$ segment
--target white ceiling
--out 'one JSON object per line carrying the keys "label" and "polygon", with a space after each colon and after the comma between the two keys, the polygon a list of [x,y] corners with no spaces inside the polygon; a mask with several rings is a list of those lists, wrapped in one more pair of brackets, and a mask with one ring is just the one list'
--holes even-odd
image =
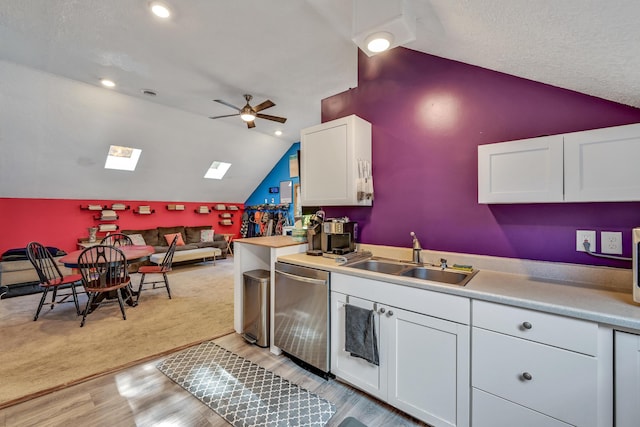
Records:
{"label": "white ceiling", "polygon": [[[0,60],[92,85],[102,92],[98,79],[105,76],[117,82],[115,93],[129,96],[193,114],[199,131],[225,137],[211,138],[212,152],[227,151],[230,140],[239,147],[245,157],[254,144],[271,144],[272,154],[253,159],[255,166],[238,172],[251,176],[236,188],[231,185],[227,200],[243,201],[292,143],[298,141],[300,129],[320,122],[320,100],[356,85],[357,48],[351,40],[353,16],[351,0],[165,0],[175,13],[168,22],[149,15],[148,0],[2,0],[0,7]],[[636,53],[640,44],[640,3],[636,0],[597,1],[589,0],[409,0],[405,3],[417,18],[415,40],[404,47],[640,107],[640,57]],[[232,109],[211,101],[218,98],[242,107],[244,92],[254,95],[254,105],[268,98],[277,104],[263,113],[288,117],[286,125],[259,119],[254,129],[247,129],[237,116],[209,121],[208,116],[234,114]],[[183,200],[201,200],[200,192],[183,196]],[[142,94],[141,89],[152,89],[159,94],[152,98]],[[189,150],[189,138],[184,138],[182,149]],[[272,136],[276,128],[285,132],[279,137]],[[392,0],[370,0],[373,5]]]}

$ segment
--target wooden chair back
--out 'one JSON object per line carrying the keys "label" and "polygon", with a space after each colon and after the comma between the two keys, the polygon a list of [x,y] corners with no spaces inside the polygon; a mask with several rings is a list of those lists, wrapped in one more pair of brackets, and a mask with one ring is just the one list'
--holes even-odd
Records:
{"label": "wooden chair back", "polygon": [[55,281],[59,282],[62,280],[63,276],[55,260],[46,247],[40,243],[34,241],[29,243],[26,247],[27,256],[34,267],[42,284],[52,285]]}
{"label": "wooden chair back", "polygon": [[133,242],[131,238],[127,235],[119,233],[115,233],[109,235],[102,239],[100,243],[103,245],[107,245],[116,247],[127,246],[132,246]]}
{"label": "wooden chair back", "polygon": [[127,261],[123,252],[116,247],[107,245],[97,245],[86,249],[79,255],[79,267],[85,289],[89,292],[105,292],[124,287],[130,283],[130,279],[127,268]]}

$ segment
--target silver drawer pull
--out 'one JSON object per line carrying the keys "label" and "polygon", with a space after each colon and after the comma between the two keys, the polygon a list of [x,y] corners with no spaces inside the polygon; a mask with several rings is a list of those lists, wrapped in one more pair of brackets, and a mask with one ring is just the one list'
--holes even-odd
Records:
{"label": "silver drawer pull", "polygon": [[383,306],[381,309],[380,307],[379,313],[384,314],[386,310]]}
{"label": "silver drawer pull", "polygon": [[527,372],[523,372],[525,373],[522,373],[522,377],[523,379],[529,381],[533,379],[531,378],[533,378],[531,374]]}
{"label": "silver drawer pull", "polygon": [[533,329],[532,328],[532,324],[530,322],[526,322],[526,321],[522,323],[522,327],[527,330]]}
{"label": "silver drawer pull", "polygon": [[389,310],[387,314],[388,318],[389,317],[393,316],[393,311]]}

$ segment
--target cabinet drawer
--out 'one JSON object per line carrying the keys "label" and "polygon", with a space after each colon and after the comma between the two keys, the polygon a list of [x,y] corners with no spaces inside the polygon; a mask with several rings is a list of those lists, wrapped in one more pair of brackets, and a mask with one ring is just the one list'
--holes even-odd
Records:
{"label": "cabinet drawer", "polygon": [[[597,358],[473,327],[472,335],[472,386],[571,424],[578,426],[597,426],[597,395],[598,383]],[[529,380],[524,378],[530,374]]]}
{"label": "cabinet drawer", "polygon": [[472,322],[473,326],[498,332],[590,355],[596,356],[598,347],[598,325],[592,322],[551,314],[499,304],[474,300],[472,304]]}
{"label": "cabinet drawer", "polygon": [[495,396],[474,388],[472,392],[473,405],[472,412],[473,427],[503,427],[524,426],[547,427],[570,427],[570,424],[562,422],[504,399]]}

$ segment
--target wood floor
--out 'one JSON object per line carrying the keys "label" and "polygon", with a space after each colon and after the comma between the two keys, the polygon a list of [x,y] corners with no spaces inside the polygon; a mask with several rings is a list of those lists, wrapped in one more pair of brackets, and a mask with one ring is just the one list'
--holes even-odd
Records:
{"label": "wood floor", "polygon": [[[4,409],[0,411],[0,427],[29,426],[181,426],[229,426],[226,421],[186,391],[170,380],[155,367],[157,360],[101,377]],[[336,380],[327,381],[299,367],[286,357],[273,355],[268,350],[246,344],[238,334],[231,334],[215,340],[215,342],[294,383],[334,403],[337,411],[327,425],[336,426],[347,417],[354,417],[369,427],[388,426],[426,426],[414,419]]]}

